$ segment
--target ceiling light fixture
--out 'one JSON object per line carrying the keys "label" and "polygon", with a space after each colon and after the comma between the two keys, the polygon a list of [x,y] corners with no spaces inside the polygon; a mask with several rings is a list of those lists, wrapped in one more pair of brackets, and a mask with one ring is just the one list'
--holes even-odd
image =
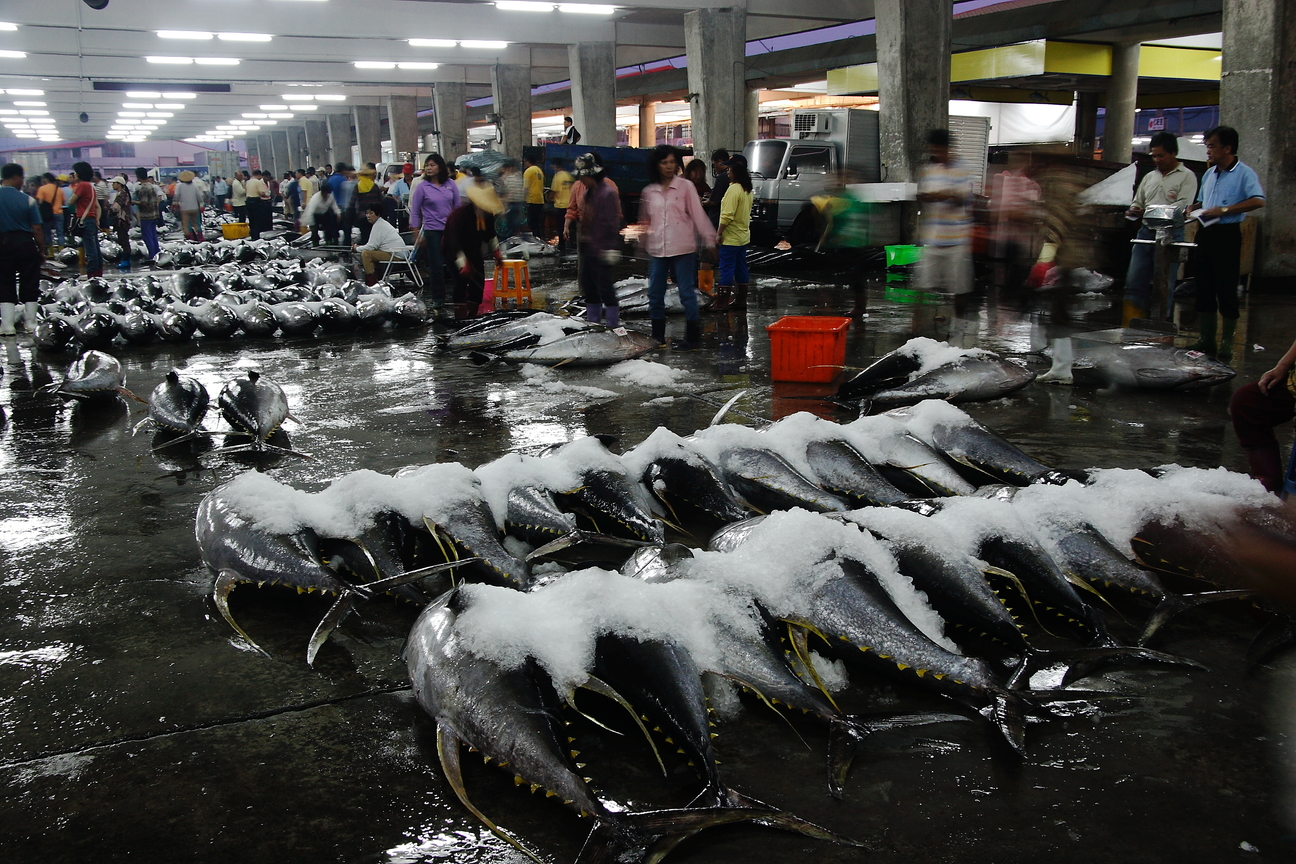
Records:
{"label": "ceiling light fixture", "polygon": [[559,11],[567,13],[575,13],[607,15],[616,12],[617,7],[609,5],[561,3],[558,6]]}
{"label": "ceiling light fixture", "polygon": [[156,103],[153,107],[160,110],[182,110],[187,107],[182,103]]}
{"label": "ceiling light fixture", "polygon": [[0,22],[0,31],[16,31],[18,28],[15,23],[7,22]]}
{"label": "ceiling light fixture", "polygon": [[118,111],[118,117],[123,118],[142,118],[146,116],[145,112],[129,111]]}
{"label": "ceiling light fixture", "polygon": [[355,61],[353,65],[359,69],[392,69],[396,67],[396,63],[387,61]]}
{"label": "ceiling light fixture", "polygon": [[311,94],[301,93],[299,94],[285,94],[280,97],[286,101],[310,100],[315,97]]}
{"label": "ceiling light fixture", "polygon": [[319,106],[312,104],[294,104],[286,106],[289,110],[298,111],[313,111],[318,110]]}
{"label": "ceiling light fixture", "polygon": [[291,113],[269,113],[266,117],[277,120],[282,119],[293,119],[294,115]]}
{"label": "ceiling light fixture", "polygon": [[337,94],[315,94],[314,97],[316,101],[343,101],[347,98],[345,95]]}
{"label": "ceiling light fixture", "polygon": [[139,110],[149,110],[154,107],[154,103],[145,103],[127,102],[122,104],[122,107],[126,109]]}
{"label": "ceiling light fixture", "polygon": [[256,33],[220,33],[216,35],[222,41],[251,42],[268,42],[272,41],[272,36],[268,34]]}
{"label": "ceiling light fixture", "polygon": [[157,31],[158,38],[180,40],[211,40],[214,34],[203,31],[189,31],[167,30]]}
{"label": "ceiling light fixture", "polygon": [[13,104],[20,107],[46,107],[48,103],[41,101],[15,101]]}
{"label": "ceiling light fixture", "polygon": [[163,95],[159,92],[153,91],[126,91],[126,96],[130,98],[149,99],[154,99],[159,98]]}
{"label": "ceiling light fixture", "polygon": [[0,58],[15,59],[22,59],[26,58],[27,54],[21,51],[5,50],[0,50]]}
{"label": "ceiling light fixture", "polygon": [[410,45],[414,47],[449,48],[453,48],[457,44],[455,40],[439,39],[413,38],[407,40]]}
{"label": "ceiling light fixture", "polygon": [[258,106],[261,111],[280,111],[287,110],[288,106],[281,104],[266,104]]}
{"label": "ceiling light fixture", "polygon": [[[151,93],[143,95],[142,98],[156,98],[179,99],[193,99],[197,97],[196,93],[184,91],[169,91],[161,94]],[[128,91],[127,96],[135,96],[140,94]]]}
{"label": "ceiling light fixture", "polygon": [[49,111],[38,109],[26,109],[19,112],[21,115],[30,117],[49,116]]}
{"label": "ceiling light fixture", "polygon": [[32,89],[15,89],[11,88],[4,91],[9,95],[14,96],[44,96],[45,94],[44,90]]}
{"label": "ceiling light fixture", "polygon": [[247,113],[244,113],[240,116],[249,120],[265,119],[268,115],[266,113],[256,112],[251,112]]}

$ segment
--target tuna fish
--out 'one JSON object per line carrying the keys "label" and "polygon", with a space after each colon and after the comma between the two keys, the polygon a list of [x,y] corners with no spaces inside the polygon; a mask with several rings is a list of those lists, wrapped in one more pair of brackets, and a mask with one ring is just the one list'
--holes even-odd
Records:
{"label": "tuna fish", "polygon": [[209,406],[209,395],[205,387],[194,378],[180,376],[176,370],[170,370],[163,382],[157,385],[150,396],[148,420],[158,432],[170,433],[166,445],[174,445],[206,434],[201,427]]}
{"label": "tuna fish", "polygon": [[498,360],[513,363],[533,363],[546,366],[594,366],[609,365],[636,358],[658,347],[648,335],[622,328],[613,330],[601,327],[591,327],[573,334],[538,346],[494,353],[476,352],[470,356],[476,363],[483,364]]}
{"label": "tuna fish", "polygon": [[61,383],[49,386],[52,392],[68,400],[75,400],[82,403],[114,403],[122,395],[143,402],[126,388],[123,368],[117,358],[99,351],[92,350],[86,352],[72,364]]}
{"label": "tuna fish", "polygon": [[267,443],[290,416],[286,395],[281,388],[255,371],[249,371],[245,377],[233,379],[225,384],[218,396],[218,405],[222,415],[237,434],[252,439],[249,444],[222,447],[222,452],[228,453],[249,451],[266,452],[309,457],[286,448]]}
{"label": "tuna fish", "polygon": [[1209,388],[1235,377],[1236,372],[1227,365],[1200,352],[1156,345],[1129,344],[1125,345],[1105,345],[1076,351],[1072,369],[1076,380],[1133,389],[1165,390],[1170,389],[1183,390]]}
{"label": "tuna fish", "polygon": [[929,371],[902,385],[874,392],[861,403],[862,414],[884,411],[897,406],[913,404],[928,399],[942,399],[952,402],[986,401],[1001,398],[1022,389],[1034,380],[1035,374],[1020,363],[996,357],[968,357]]}
{"label": "tuna fish", "polygon": [[[537,855],[500,828],[469,800],[461,769],[461,749],[464,744],[511,772],[517,785],[529,785],[532,792],[543,789],[547,797],[556,797],[572,810],[595,821],[577,862],[656,862],[682,839],[710,826],[753,820],[785,827],[810,835],[848,843],[844,839],[767,806],[715,807],[638,813],[609,810],[581,777],[560,712],[562,702],[550,682],[533,661],[509,670],[470,651],[455,624],[469,604],[466,594],[455,589],[428,606],[416,622],[404,652],[417,701],[437,724],[437,747],[443,772],[462,804],[498,836],[539,862]],[[611,689],[593,677],[586,686],[606,694]]]}
{"label": "tuna fish", "polygon": [[906,424],[907,430],[921,441],[944,454],[969,481],[977,485],[987,482],[1005,483],[1018,486],[1040,483],[1063,485],[1070,479],[1067,475],[1034,459],[973,419],[958,408],[937,400],[928,400],[915,406],[891,410],[888,415]]}
{"label": "tuna fish", "polygon": [[727,482],[746,501],[762,513],[799,507],[816,512],[846,511],[852,508],[845,499],[819,488],[779,455],[769,450],[747,447],[732,447],[721,453],[720,467]]}

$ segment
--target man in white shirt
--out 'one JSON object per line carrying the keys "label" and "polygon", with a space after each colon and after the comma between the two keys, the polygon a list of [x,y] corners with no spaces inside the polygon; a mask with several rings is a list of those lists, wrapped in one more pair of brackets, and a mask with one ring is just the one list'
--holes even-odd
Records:
{"label": "man in white shirt", "polygon": [[[1169,205],[1186,210],[1195,198],[1198,184],[1196,176],[1177,159],[1178,145],[1176,137],[1169,132],[1158,132],[1152,137],[1149,150],[1156,169],[1143,176],[1127,214],[1127,219],[1140,220],[1146,207],[1156,205]],[[1125,286],[1125,299],[1146,315],[1154,265],[1154,246],[1136,243],[1132,248]],[[1155,232],[1142,226],[1138,233],[1138,239],[1147,240],[1155,239]],[[1178,265],[1172,265],[1171,286],[1177,279]],[[1172,238],[1176,241],[1183,241],[1183,232],[1179,229]]]}
{"label": "man in white shirt", "polygon": [[930,131],[928,138],[930,162],[921,168],[917,200],[923,203],[920,229],[923,246],[922,257],[918,268],[917,281],[921,290],[961,295],[973,291],[973,275],[970,241],[971,218],[969,211],[972,193],[971,177],[953,160],[950,135],[944,128]]}
{"label": "man in white shirt", "polygon": [[362,245],[353,245],[353,250],[360,252],[365,275],[365,285],[373,285],[377,281],[375,266],[377,262],[385,262],[393,258],[407,254],[408,248],[396,228],[383,218],[384,205],[379,201],[368,206],[364,214],[371,226],[369,242]]}

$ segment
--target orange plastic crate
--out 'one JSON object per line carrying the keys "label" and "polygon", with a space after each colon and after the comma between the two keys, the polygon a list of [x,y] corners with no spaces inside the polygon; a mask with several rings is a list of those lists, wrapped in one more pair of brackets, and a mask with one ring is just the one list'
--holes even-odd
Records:
{"label": "orange plastic crate", "polygon": [[830,316],[787,316],[766,327],[770,340],[772,381],[785,381],[827,383],[834,379],[844,364],[846,348],[846,333],[850,324],[850,318]]}

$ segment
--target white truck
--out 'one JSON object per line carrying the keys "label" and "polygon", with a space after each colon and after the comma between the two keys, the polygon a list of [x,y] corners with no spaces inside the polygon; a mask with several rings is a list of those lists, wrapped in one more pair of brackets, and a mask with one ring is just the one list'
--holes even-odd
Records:
{"label": "white truck", "polygon": [[[798,219],[807,220],[806,206],[814,197],[838,191],[848,184],[874,184],[886,181],[879,152],[879,113],[870,109],[794,109],[792,116],[792,137],[749,141],[743,152],[752,175],[755,195],[752,216],[753,243],[771,246],[776,240],[798,233],[794,229]],[[989,127],[987,118],[950,116],[950,127],[959,160],[984,177]],[[892,220],[882,213],[881,235],[892,233],[885,227],[894,220],[897,233],[899,222],[898,207]]]}

